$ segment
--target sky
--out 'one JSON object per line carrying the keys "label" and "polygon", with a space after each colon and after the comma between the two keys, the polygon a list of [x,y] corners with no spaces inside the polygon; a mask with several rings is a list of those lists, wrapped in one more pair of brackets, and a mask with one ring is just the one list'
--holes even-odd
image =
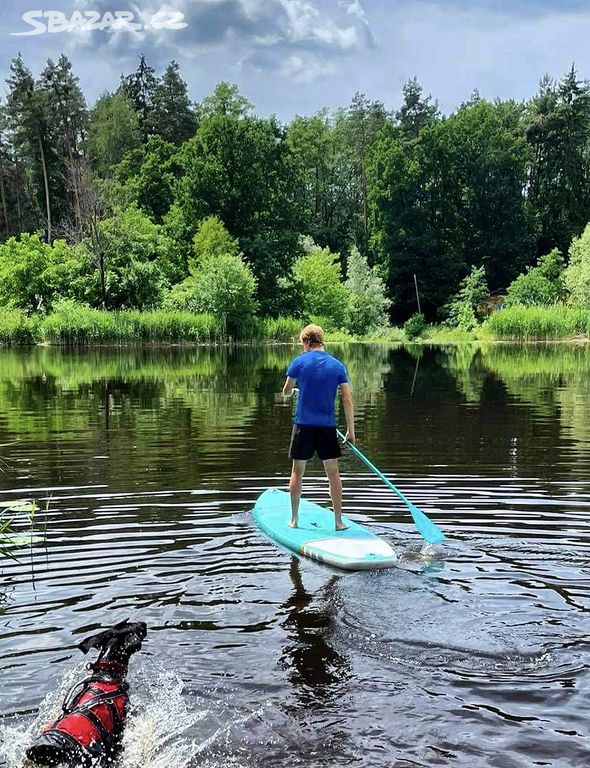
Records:
{"label": "sky", "polygon": [[[385,103],[388,109],[400,108],[403,82],[416,76],[427,94],[433,94],[444,114],[449,114],[477,88],[482,97],[525,99],[533,96],[544,73],[558,79],[575,63],[581,79],[590,79],[590,3],[577,0],[166,0],[12,0],[0,9],[0,95],[5,96],[10,60],[21,51],[26,64],[36,76],[49,58],[57,59],[62,52],[69,57],[90,105],[103,91],[116,89],[121,75],[135,70],[141,52],[160,74],[171,59],[178,61],[192,99],[199,102],[222,80],[236,83],[260,115],[275,114],[285,122],[297,114],[312,114],[324,107],[334,109],[348,105],[357,90]],[[118,29],[113,26],[115,13],[128,13],[127,20],[141,29]],[[93,12],[104,28],[83,30],[79,25]]]}

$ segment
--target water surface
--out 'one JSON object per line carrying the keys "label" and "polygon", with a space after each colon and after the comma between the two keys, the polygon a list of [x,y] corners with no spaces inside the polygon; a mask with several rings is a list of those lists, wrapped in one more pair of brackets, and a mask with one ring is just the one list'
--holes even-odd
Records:
{"label": "water surface", "polygon": [[[18,561],[2,560],[0,603],[0,764],[16,768],[31,732],[51,714],[66,688],[84,668],[75,644],[96,628],[128,617],[149,622],[148,642],[131,663],[130,680],[136,711],[129,725],[123,767],[229,766],[336,766],[497,768],[576,768],[590,759],[588,714],[590,629],[590,387],[588,347],[556,346],[440,349],[345,346],[331,349],[348,365],[356,402],[359,446],[449,537],[441,551],[425,557],[410,517],[395,496],[349,454],[342,462],[346,511],[394,544],[402,560],[398,568],[383,572],[343,574],[283,552],[253,528],[249,513],[259,492],[270,486],[285,487],[289,467],[286,455],[292,412],[276,395],[294,348],[186,349],[0,350],[0,502],[34,497],[42,507],[34,528],[46,541],[18,549]],[[318,503],[329,501],[320,463],[315,460],[309,465],[303,493]],[[17,522],[28,531],[22,512]]]}

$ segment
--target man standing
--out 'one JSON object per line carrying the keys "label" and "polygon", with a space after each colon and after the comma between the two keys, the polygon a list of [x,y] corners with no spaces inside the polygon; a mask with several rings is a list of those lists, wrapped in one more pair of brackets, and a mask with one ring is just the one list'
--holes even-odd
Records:
{"label": "man standing", "polygon": [[340,531],[347,528],[342,521],[342,486],[338,462],[341,455],[341,450],[336,431],[335,398],[339,387],[347,425],[346,440],[355,442],[353,402],[345,366],[324,350],[324,334],[322,328],[316,325],[307,325],[299,336],[304,351],[289,364],[282,395],[291,396],[295,391],[295,384],[299,391],[289,454],[293,462],[289,485],[292,511],[290,526],[296,528],[298,524],[298,513],[306,462],[316,453],[323,463],[328,478],[335,519],[335,530]]}

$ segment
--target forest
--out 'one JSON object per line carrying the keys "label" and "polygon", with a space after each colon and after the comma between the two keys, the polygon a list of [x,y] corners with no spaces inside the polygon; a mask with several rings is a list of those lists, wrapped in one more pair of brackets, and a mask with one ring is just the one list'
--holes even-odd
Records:
{"label": "forest", "polygon": [[215,316],[221,335],[248,336],[257,321],[287,318],[320,320],[330,329],[361,336],[397,323],[441,323],[470,330],[482,320],[489,297],[499,297],[502,306],[590,309],[590,142],[590,87],[572,67],[559,81],[543,76],[537,93],[527,101],[488,101],[475,92],[450,115],[442,115],[434,95],[427,95],[415,78],[404,83],[399,105],[387,105],[356,92],[348,106],[280,122],[276,116],[261,116],[236,86],[223,81],[199,103],[192,102],[178,64],[173,61],[160,74],[140,55],[137,68],[89,106],[69,59],[64,55],[35,75],[20,56],[12,61],[0,110],[0,310],[45,318],[59,312],[66,318],[85,311],[191,313]]}

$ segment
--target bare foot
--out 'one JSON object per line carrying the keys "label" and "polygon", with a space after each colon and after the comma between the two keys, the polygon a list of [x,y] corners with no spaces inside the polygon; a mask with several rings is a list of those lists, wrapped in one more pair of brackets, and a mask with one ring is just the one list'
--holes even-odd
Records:
{"label": "bare foot", "polygon": [[343,531],[348,529],[350,527],[342,523],[335,525],[335,530],[338,531]]}
{"label": "bare foot", "polygon": [[298,521],[296,520],[292,520],[287,524],[292,528],[297,528],[298,526]]}

